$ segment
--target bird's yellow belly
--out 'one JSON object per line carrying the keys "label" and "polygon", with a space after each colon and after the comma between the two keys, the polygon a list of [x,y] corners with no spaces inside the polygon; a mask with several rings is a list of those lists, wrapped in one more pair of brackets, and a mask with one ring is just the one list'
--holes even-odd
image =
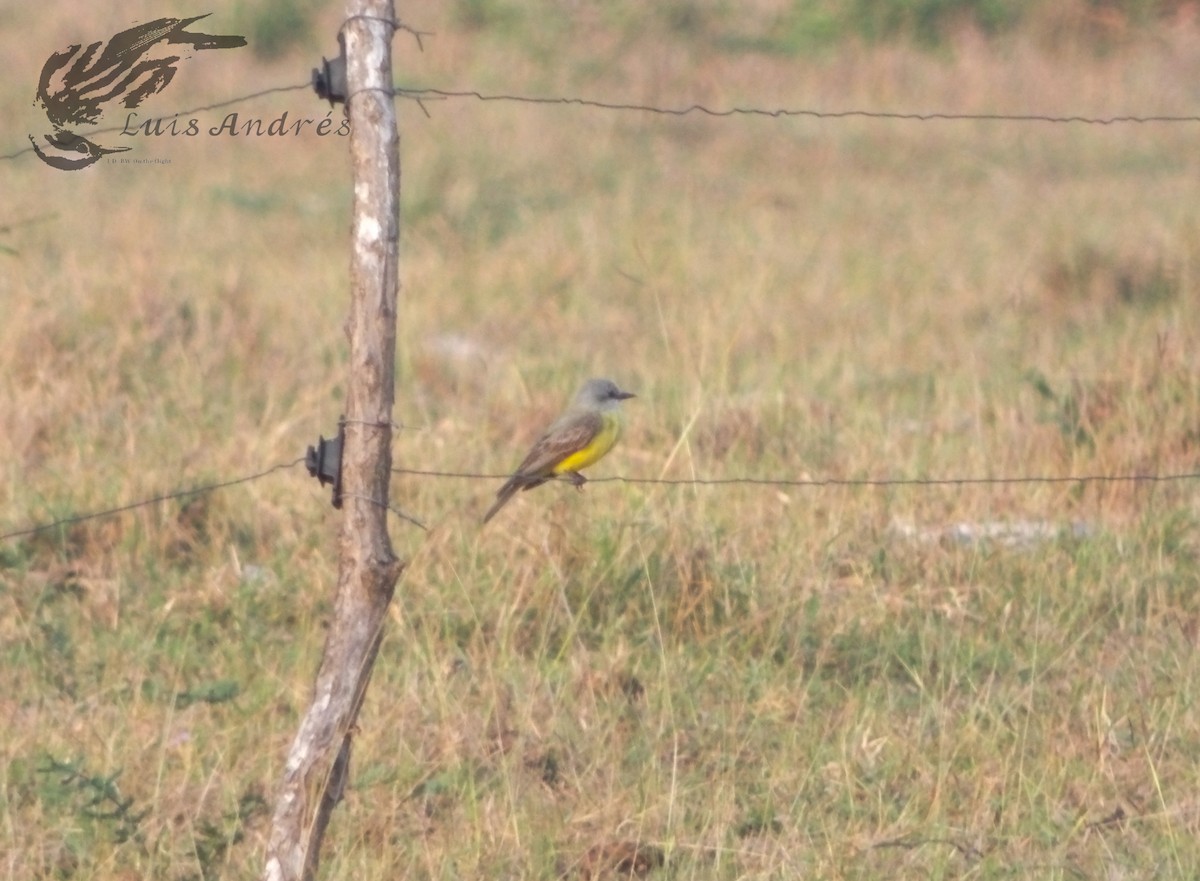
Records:
{"label": "bird's yellow belly", "polygon": [[619,438],[621,431],[621,421],[614,416],[606,416],[604,428],[598,433],[589,444],[582,449],[566,457],[552,469],[555,474],[578,471],[593,464],[609,452]]}

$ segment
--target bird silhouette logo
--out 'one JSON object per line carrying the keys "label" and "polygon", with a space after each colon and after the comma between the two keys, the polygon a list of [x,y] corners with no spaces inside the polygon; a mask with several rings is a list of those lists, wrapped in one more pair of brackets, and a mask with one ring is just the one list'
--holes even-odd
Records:
{"label": "bird silhouette logo", "polygon": [[132,27],[113,36],[106,44],[98,40],[84,48],[78,43],[49,56],[41,71],[35,104],[44,110],[53,132],[41,135],[41,142],[31,134],[30,140],[37,155],[50,166],[63,170],[80,170],[93,164],[106,155],[127,151],[129,147],[105,147],[76,132],[77,127],[98,125],[107,110],[120,105],[131,110],[167,87],[177,72],[177,65],[194,50],[225,49],[246,46],[245,37],[232,35],[213,35],[185,30],[209,14],[188,18],[164,18]]}

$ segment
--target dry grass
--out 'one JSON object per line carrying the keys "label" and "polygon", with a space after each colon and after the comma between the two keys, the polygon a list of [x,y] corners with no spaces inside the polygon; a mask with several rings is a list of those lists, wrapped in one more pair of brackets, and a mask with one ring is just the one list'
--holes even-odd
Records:
{"label": "dry grass", "polygon": [[[480,532],[492,483],[397,477],[394,500],[435,526],[428,536],[396,521],[396,545],[410,560],[355,742],[354,784],[327,837],[323,878],[589,878],[642,873],[671,878],[1194,878],[1200,870],[1197,497],[1195,483],[842,488],[702,487],[596,484],[581,495],[553,485],[523,497]],[[504,472],[583,375],[607,374],[638,392],[623,445],[594,475],[880,478],[1195,471],[1200,438],[1200,327],[1193,318],[1200,250],[1200,165],[1190,126],[1054,127],[1042,125],[684,118],[448,101],[403,109],[404,225],[396,463],[410,468]],[[343,378],[349,188],[344,142],[199,139],[136,144],[169,164],[53,173],[29,156],[3,165],[5,218],[54,216],[1,234],[0,422],[6,426],[2,530],[291,462],[336,422]],[[3,543],[0,562],[0,876],[13,879],[248,878],[257,874],[270,796],[312,680],[329,611],[336,513],[297,467],[247,485]],[[415,24],[438,33],[421,56],[401,36],[397,68],[417,83],[680,104],[1072,113],[1191,113],[1200,34],[1185,24],[1096,55],[1024,37],[990,45],[965,32],[940,56],[891,47],[829,49],[810,58],[725,50],[702,25],[676,30],[630,6],[547,9],[544,22],[465,29],[447,4]],[[50,48],[163,12],[149,7],[60,19],[7,10],[12,76],[0,92],[12,149],[22,144],[34,70]],[[172,88],[172,108],[303,78],[314,57],[300,51],[265,66],[246,53]],[[1062,529],[1051,539],[957,541],[945,528],[994,524]],[[290,94],[239,109],[261,115],[324,115],[306,95]]]}

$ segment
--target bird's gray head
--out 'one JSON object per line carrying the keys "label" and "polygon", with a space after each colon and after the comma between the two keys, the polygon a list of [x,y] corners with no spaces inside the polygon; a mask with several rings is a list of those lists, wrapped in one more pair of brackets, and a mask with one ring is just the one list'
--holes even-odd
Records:
{"label": "bird's gray head", "polygon": [[580,406],[608,408],[614,407],[622,400],[635,397],[633,393],[621,390],[615,383],[608,379],[600,378],[594,378],[588,380],[577,393],[575,403]]}

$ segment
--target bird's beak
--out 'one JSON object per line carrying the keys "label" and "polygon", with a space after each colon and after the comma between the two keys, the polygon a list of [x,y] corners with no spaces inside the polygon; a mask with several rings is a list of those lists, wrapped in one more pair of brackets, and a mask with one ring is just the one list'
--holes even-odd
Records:
{"label": "bird's beak", "polygon": [[637,396],[634,393],[625,391],[620,391],[614,396],[619,400],[629,399]]}

